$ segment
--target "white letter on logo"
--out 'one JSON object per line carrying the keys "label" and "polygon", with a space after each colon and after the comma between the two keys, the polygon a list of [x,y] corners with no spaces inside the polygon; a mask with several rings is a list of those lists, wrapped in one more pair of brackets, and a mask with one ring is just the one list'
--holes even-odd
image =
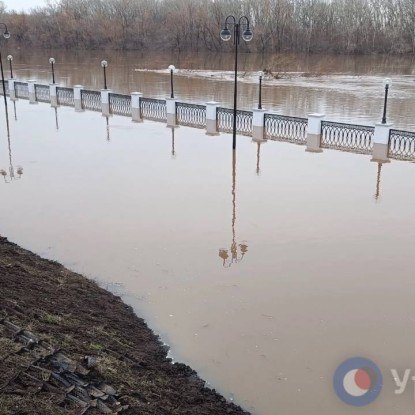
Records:
{"label": "white letter on logo", "polygon": [[410,369],[406,369],[404,373],[404,375],[402,381],[400,379],[397,370],[393,369],[391,371],[394,380],[398,389],[395,390],[395,394],[399,395],[403,393],[405,391],[409,378],[411,370]]}

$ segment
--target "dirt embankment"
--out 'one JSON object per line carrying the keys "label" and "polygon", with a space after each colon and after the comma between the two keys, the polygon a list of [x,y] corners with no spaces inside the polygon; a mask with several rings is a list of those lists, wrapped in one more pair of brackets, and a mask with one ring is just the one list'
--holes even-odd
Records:
{"label": "dirt embankment", "polygon": [[58,263],[45,260],[32,253],[22,249],[0,237],[0,415],[34,414],[45,415],[117,413],[139,415],[186,414],[202,415],[247,414],[242,409],[227,401],[213,390],[206,388],[204,383],[191,368],[182,364],[173,364],[167,357],[167,351],[159,339],[133,311],[118,298],[84,277],[68,270]]}

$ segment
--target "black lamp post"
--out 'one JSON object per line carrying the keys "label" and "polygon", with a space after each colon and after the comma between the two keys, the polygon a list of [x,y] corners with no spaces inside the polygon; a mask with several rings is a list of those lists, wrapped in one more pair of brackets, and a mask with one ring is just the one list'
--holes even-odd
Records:
{"label": "black lamp post", "polygon": [[391,79],[387,78],[384,81],[385,92],[384,101],[384,107],[382,120],[382,124],[386,124],[387,122],[386,118],[387,110],[387,106],[389,87],[392,83]]}
{"label": "black lamp post", "polygon": [[12,80],[13,78],[13,72],[12,63],[13,57],[12,55],[8,55],[7,58],[8,62],[9,60],[10,72],[10,76]]}
{"label": "black lamp post", "polygon": [[50,65],[51,63],[52,75],[52,83],[55,84],[55,75],[54,68],[55,60],[52,56],[49,60]]}
{"label": "black lamp post", "polygon": [[104,61],[101,61],[101,65],[103,69],[104,79],[104,88],[106,91],[107,87],[107,82],[106,73],[106,69],[108,65],[108,62],[106,60],[102,60]]}
{"label": "black lamp post", "polygon": [[171,89],[171,93],[170,98],[174,98],[174,93],[173,80],[173,76],[175,69],[176,69],[174,65],[170,65],[168,68],[170,71],[170,77]]}
{"label": "black lamp post", "polygon": [[264,73],[261,70],[258,75],[259,77],[259,94],[258,105],[258,109],[262,109],[262,81]]}
{"label": "black lamp post", "polygon": [[242,34],[242,37],[245,42],[251,41],[253,37],[252,31],[250,30],[250,26],[249,19],[245,16],[240,17],[238,22],[234,16],[231,15],[226,18],[224,28],[220,34],[222,41],[229,41],[232,36],[229,26],[233,28],[235,51],[235,62],[234,85],[234,97],[233,120],[233,150],[237,149],[236,148],[236,126],[237,104],[237,81],[238,59],[238,46],[240,41],[241,31],[241,27],[245,29]]}
{"label": "black lamp post", "polygon": [[[7,101],[5,83],[4,74],[2,61],[1,50],[0,52],[0,65],[2,80],[2,84],[3,92],[5,107],[7,107]],[[3,37],[6,39],[10,38],[10,32],[9,32],[6,24],[4,23],[0,23],[1,26],[5,26],[4,27]]]}

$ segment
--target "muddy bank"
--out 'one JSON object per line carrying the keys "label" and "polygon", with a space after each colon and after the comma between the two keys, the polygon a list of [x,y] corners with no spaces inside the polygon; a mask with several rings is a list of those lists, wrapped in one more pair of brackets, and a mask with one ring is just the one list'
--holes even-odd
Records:
{"label": "muddy bank", "polygon": [[37,414],[41,415],[118,413],[125,414],[192,414],[197,415],[248,414],[239,407],[227,401],[213,390],[206,388],[204,383],[191,368],[185,365],[171,362],[167,357],[167,351],[159,339],[133,311],[118,298],[80,275],[67,270],[60,264],[46,260],[11,243],[0,237],[0,414]]}

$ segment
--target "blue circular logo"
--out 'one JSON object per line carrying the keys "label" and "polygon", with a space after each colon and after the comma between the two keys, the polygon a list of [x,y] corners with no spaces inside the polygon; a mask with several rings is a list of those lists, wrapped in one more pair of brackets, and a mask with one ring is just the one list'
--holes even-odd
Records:
{"label": "blue circular logo", "polygon": [[333,380],[333,386],[338,397],[347,404],[354,406],[365,406],[373,402],[379,395],[382,389],[383,383],[382,373],[376,364],[370,360],[360,357],[355,357],[345,361],[336,369]]}

